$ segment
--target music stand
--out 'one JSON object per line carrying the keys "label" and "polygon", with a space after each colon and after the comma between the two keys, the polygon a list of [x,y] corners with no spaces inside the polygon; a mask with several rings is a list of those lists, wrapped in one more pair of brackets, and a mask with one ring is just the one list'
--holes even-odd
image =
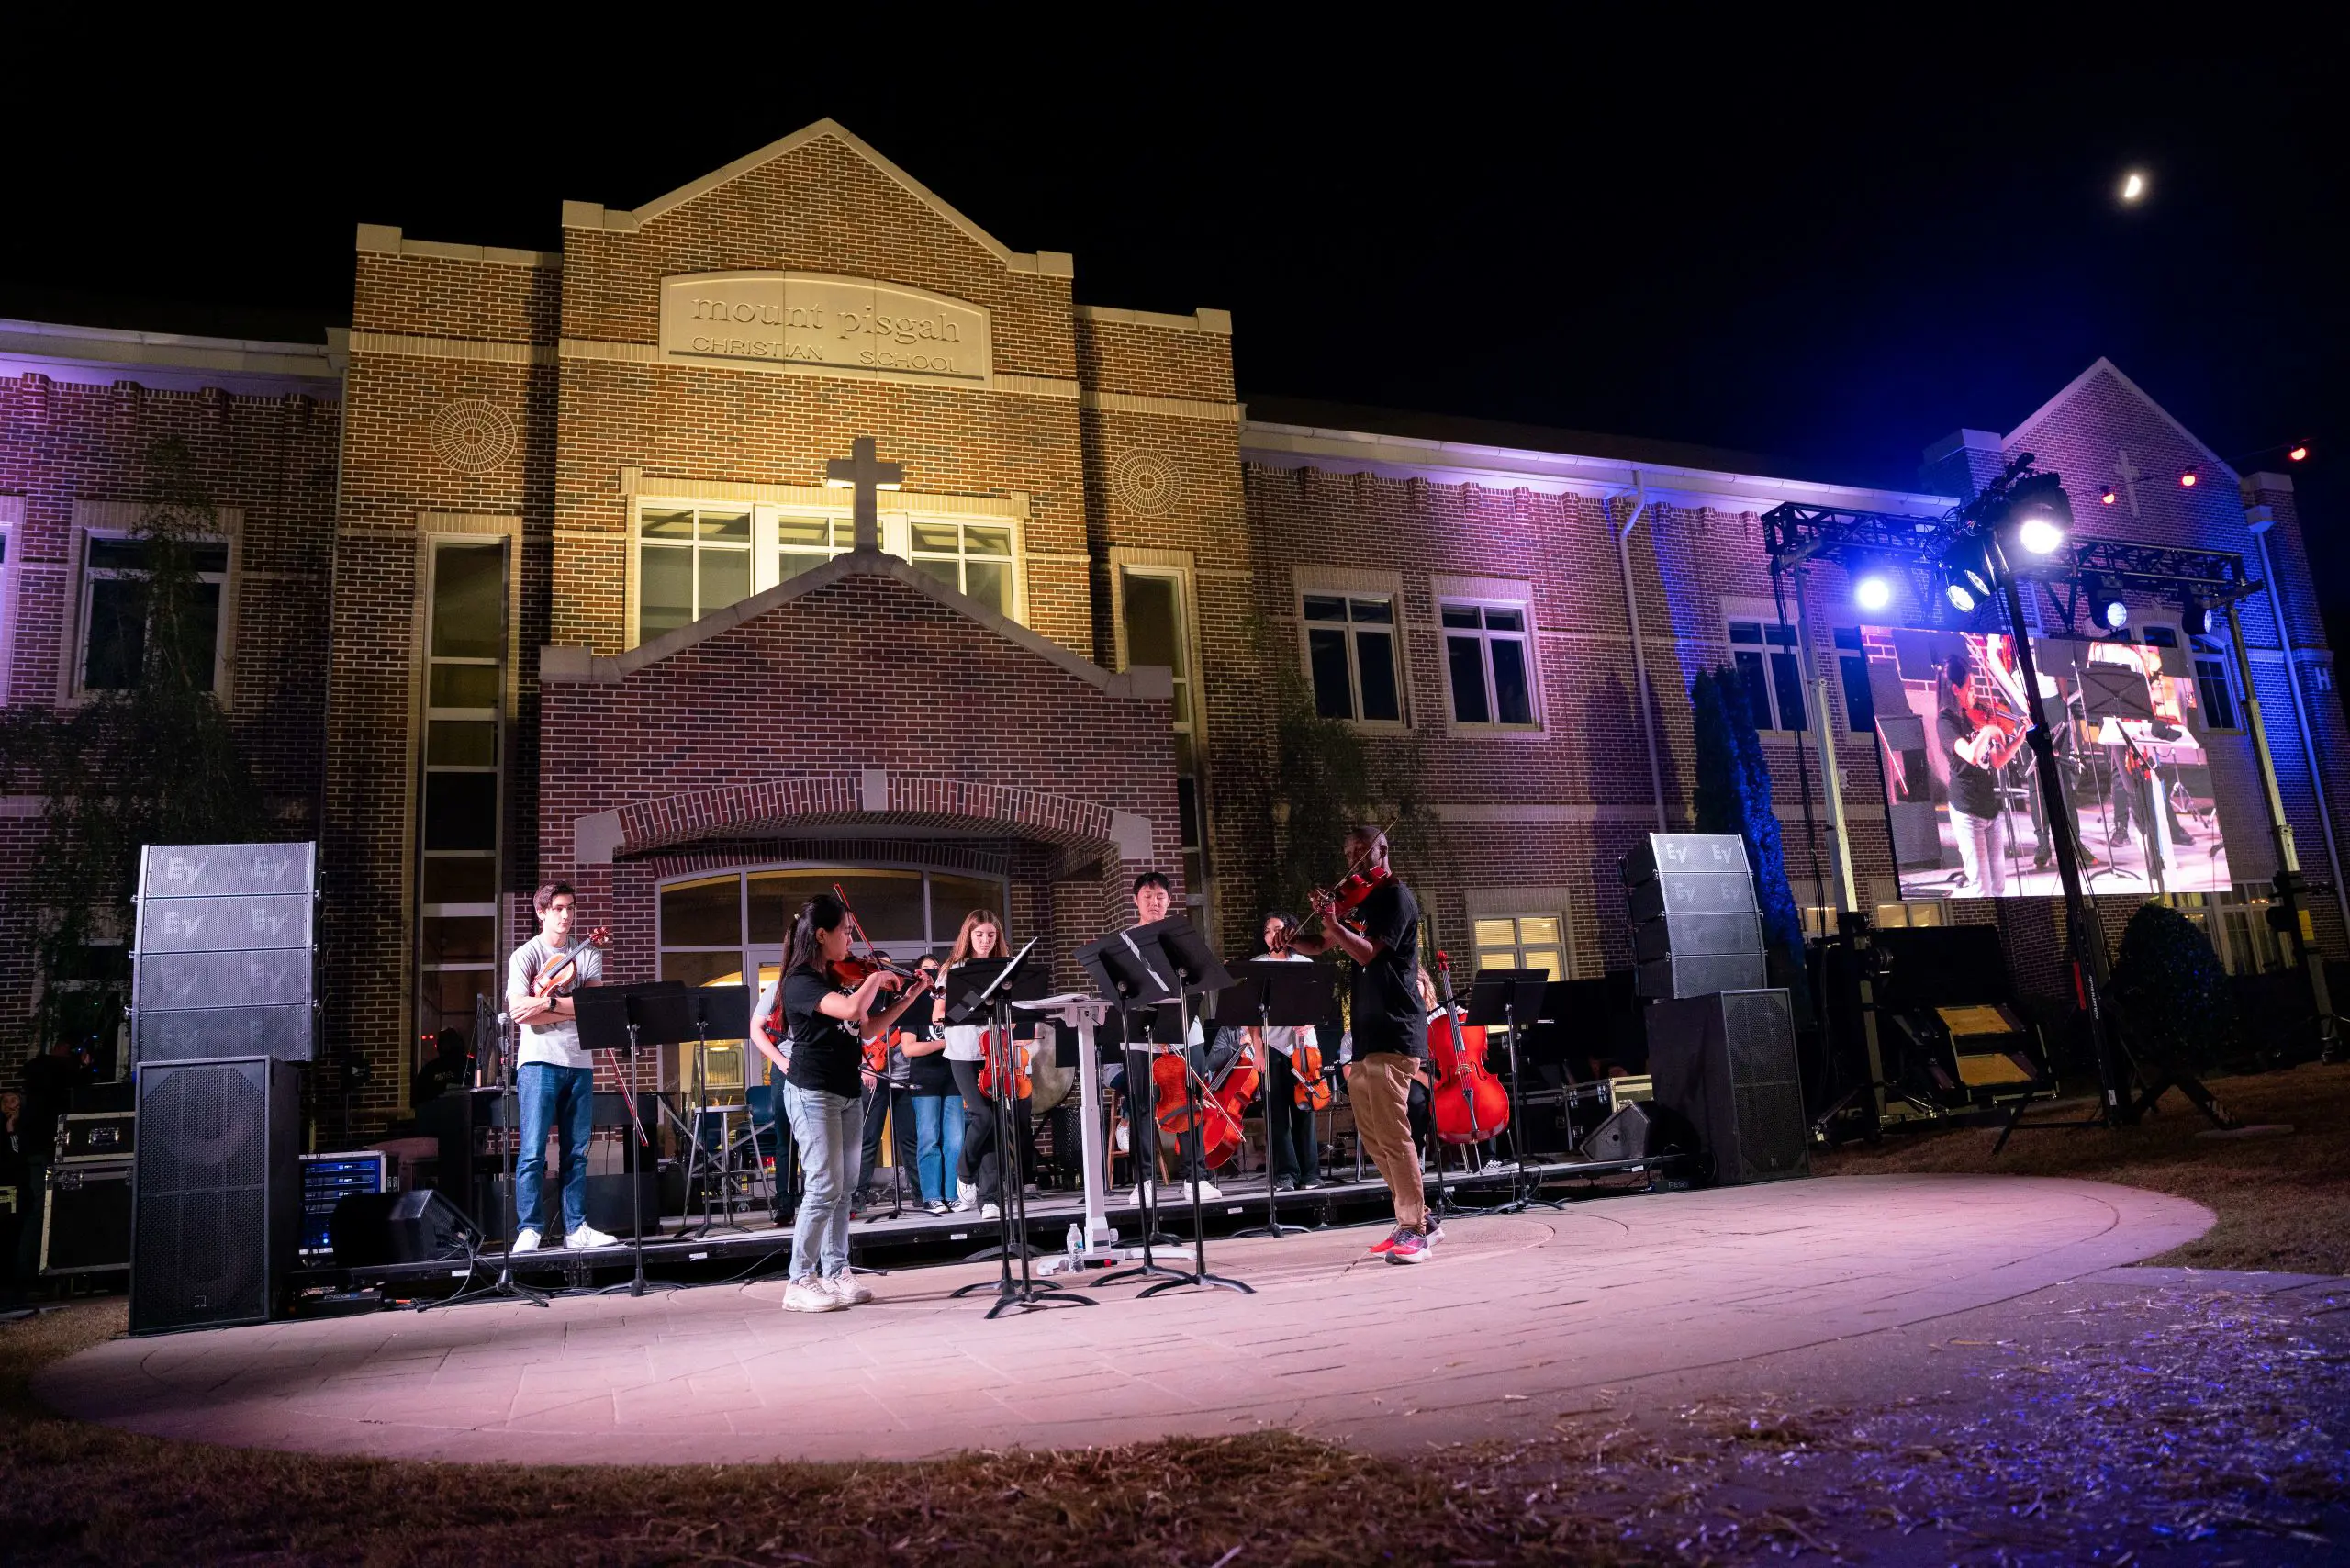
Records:
{"label": "music stand", "polygon": [[636,1297],[647,1294],[643,1260],[644,1227],[642,1212],[642,1162],[651,1149],[651,1141],[639,1112],[638,1063],[641,1049],[695,1038],[694,1012],[683,982],[672,980],[632,985],[582,987],[574,999],[583,1047],[610,1053],[614,1077],[619,1079],[619,1057],[625,1052],[629,1069],[623,1095],[634,1140],[624,1168],[631,1198],[633,1270],[632,1281],[599,1294],[622,1290]]}
{"label": "music stand", "polygon": [[1513,1142],[1517,1167],[1512,1180],[1513,1198],[1492,1212],[1515,1213],[1538,1204],[1562,1209],[1564,1204],[1539,1197],[1539,1171],[1534,1173],[1530,1187],[1523,1184],[1533,1163],[1528,1151],[1519,1058],[1517,1018],[1522,1014],[1530,1024],[1539,1019],[1549,979],[1548,971],[1538,969],[1481,970],[1474,981],[1468,1005],[1467,1024],[1490,1027],[1497,1023],[1507,1029]]}
{"label": "music stand", "polygon": [[[444,1300],[420,1303],[418,1312],[467,1302],[502,1297],[520,1299],[543,1307],[551,1306],[550,1294],[520,1282],[514,1274],[512,1247],[518,1225],[515,1170],[520,1148],[516,1079],[520,1040],[509,1036],[509,1030],[519,1030],[507,1011],[494,1014],[498,1036],[498,1089],[501,1112],[500,1142],[507,1159],[504,1180],[505,1245],[498,1276],[493,1283],[476,1290],[471,1276],[479,1260],[478,1247],[470,1248],[467,1282]],[[486,1010],[477,1008],[477,1027]],[[478,1031],[475,1049],[481,1048]],[[468,1129],[468,1152],[473,1148]]]}
{"label": "music stand", "polygon": [[[1188,1053],[1190,1021],[1189,994],[1200,991],[1220,991],[1232,986],[1235,979],[1195,928],[1178,916],[1123,934],[1146,951],[1156,948],[1158,969],[1171,980],[1179,1026],[1179,1049]],[[1204,1216],[1200,1186],[1205,1176],[1203,1149],[1200,1170],[1190,1182],[1191,1208],[1194,1229],[1194,1259],[1190,1280],[1164,1280],[1138,1293],[1138,1299],[1186,1285],[1212,1286],[1254,1294],[1253,1288],[1237,1280],[1214,1274],[1207,1270],[1204,1248]],[[1186,1054],[1185,1089],[1187,1108],[1194,1132],[1201,1126],[1197,1076],[1190,1070]]]}
{"label": "music stand", "polygon": [[[1130,1132],[1129,1157],[1136,1174],[1139,1204],[1142,1254],[1139,1263],[1100,1278],[1097,1285],[1156,1276],[1169,1282],[1196,1283],[1192,1275],[1158,1263],[1153,1246],[1161,1238],[1157,1226],[1157,1170],[1141,1168],[1142,1127],[1147,1124],[1156,1138],[1156,1090],[1147,1064],[1162,1043],[1153,1039],[1156,1011],[1163,1003],[1177,1006],[1177,1049],[1188,1049],[1188,1029],[1181,1020],[1180,990],[1172,971],[1147,934],[1157,926],[1138,926],[1105,936],[1080,949],[1076,957],[1116,1010],[1119,1041],[1127,1047],[1141,1046],[1147,1070],[1137,1076],[1129,1068],[1125,1091]],[[1177,1160],[1182,1162],[1180,1137]]]}
{"label": "music stand", "polygon": [[[1260,955],[1243,965],[1241,980],[1216,994],[1215,1017],[1257,1015],[1260,1044],[1272,1027],[1313,1026],[1326,1014],[1332,998],[1332,980],[1321,965]],[[1260,1084],[1260,1106],[1266,1135],[1267,1220],[1263,1225],[1236,1230],[1235,1238],[1302,1234],[1309,1227],[1284,1226],[1278,1217],[1275,1167],[1272,1153],[1274,1140],[1270,1045],[1265,1043]]]}
{"label": "music stand", "polygon": [[[1025,1147],[1014,1148],[1010,1140],[1018,1090],[1017,1043],[1013,1031],[1012,1007],[1016,991],[1033,991],[1041,995],[1044,971],[1026,969],[1038,939],[1032,938],[976,991],[968,985],[979,976],[967,972],[961,979],[967,988],[961,1000],[949,1000],[946,1021],[957,1026],[984,1016],[994,1037],[989,1044],[1002,1056],[990,1061],[990,1100],[997,1132],[999,1208],[1003,1233],[997,1301],[984,1316],[990,1320],[1007,1310],[1031,1311],[1047,1307],[1098,1305],[1094,1300],[1050,1282],[1040,1283],[1032,1277],[1025,1210]],[[957,1297],[987,1287],[983,1281],[949,1293]],[[1020,1259],[1019,1280],[1013,1281],[1011,1261],[1015,1251]]]}
{"label": "music stand", "polygon": [[[748,1043],[752,995],[747,985],[694,987],[686,992],[693,1035],[701,1053],[696,1081],[700,1091],[692,1122],[686,1131],[691,1146],[687,1179],[688,1191],[699,1173],[703,1182],[702,1202],[704,1217],[700,1226],[680,1233],[703,1238],[722,1223],[711,1216],[710,1183],[712,1161],[700,1135],[708,1113],[707,1049],[711,1038],[744,1040],[746,1053],[756,1054]],[[735,1220],[736,1179],[731,1174],[731,1148],[722,1112],[715,1163],[724,1229],[748,1230]],[[744,1082],[747,1090],[749,1055],[745,1057]]]}

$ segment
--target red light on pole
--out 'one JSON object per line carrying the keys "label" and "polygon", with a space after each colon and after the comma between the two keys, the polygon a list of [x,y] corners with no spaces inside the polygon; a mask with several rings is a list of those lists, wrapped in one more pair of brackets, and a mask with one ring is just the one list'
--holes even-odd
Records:
{"label": "red light on pole", "polygon": [[2178,482],[2182,487],[2193,488],[2199,481],[2199,476],[2196,468],[2188,467],[2180,473]]}
{"label": "red light on pole", "polygon": [[2109,484],[2102,488],[2099,497],[2101,504],[2109,506],[2115,505],[2117,498],[2117,491],[2114,486]]}
{"label": "red light on pole", "polygon": [[2298,463],[2303,461],[2308,457],[2310,449],[2306,443],[2300,443],[2291,447],[2288,454],[2290,461]]}

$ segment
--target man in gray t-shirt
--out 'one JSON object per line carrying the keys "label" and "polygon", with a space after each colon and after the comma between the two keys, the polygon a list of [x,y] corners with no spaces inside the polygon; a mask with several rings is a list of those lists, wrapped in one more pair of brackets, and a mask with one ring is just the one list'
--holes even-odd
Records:
{"label": "man in gray t-shirt", "polygon": [[[593,1126],[593,1070],[591,1058],[580,1044],[574,995],[581,985],[599,983],[603,976],[601,949],[572,934],[576,895],[566,882],[540,887],[534,899],[542,933],[517,949],[509,962],[507,1009],[520,1026],[518,1081],[521,1137],[516,1169],[517,1230],[511,1250],[525,1253],[540,1247],[546,1144],[550,1130],[558,1137],[565,1246],[572,1250],[616,1245],[616,1238],[589,1226],[586,1221],[587,1159]],[[569,961],[550,994],[539,995],[543,979]]]}

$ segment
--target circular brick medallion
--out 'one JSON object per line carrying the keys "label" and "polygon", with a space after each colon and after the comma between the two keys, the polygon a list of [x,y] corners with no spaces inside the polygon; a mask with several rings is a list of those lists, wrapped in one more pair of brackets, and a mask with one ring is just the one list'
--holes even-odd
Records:
{"label": "circular brick medallion", "polygon": [[445,467],[462,474],[477,474],[491,470],[505,463],[516,448],[517,435],[513,420],[502,410],[486,401],[468,399],[444,403],[433,415],[431,435],[435,454]]}
{"label": "circular brick medallion", "polygon": [[1181,480],[1175,469],[1162,454],[1148,449],[1138,449],[1123,455],[1113,465],[1111,477],[1114,496],[1129,511],[1145,518],[1163,517],[1174,510],[1181,500]]}

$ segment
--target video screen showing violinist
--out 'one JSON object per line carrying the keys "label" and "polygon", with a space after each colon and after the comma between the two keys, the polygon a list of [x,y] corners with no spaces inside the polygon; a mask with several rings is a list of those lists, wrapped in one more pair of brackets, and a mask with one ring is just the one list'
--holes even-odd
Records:
{"label": "video screen showing violinist", "polygon": [[[2030,708],[2011,635],[1863,626],[1858,633],[1863,660],[1845,659],[1850,711],[1871,713],[1879,743],[1901,895],[1905,900],[2059,896],[2062,888],[2037,761],[2028,737]],[[2091,892],[2225,892],[2233,883],[2206,738],[2211,728],[2233,729],[2233,699],[2216,656],[2200,672],[2177,628],[2156,628],[2148,642],[2036,637],[2031,645],[2062,796],[2077,840],[2083,878]],[[1857,666],[1866,673],[1865,692],[1849,690]]]}

